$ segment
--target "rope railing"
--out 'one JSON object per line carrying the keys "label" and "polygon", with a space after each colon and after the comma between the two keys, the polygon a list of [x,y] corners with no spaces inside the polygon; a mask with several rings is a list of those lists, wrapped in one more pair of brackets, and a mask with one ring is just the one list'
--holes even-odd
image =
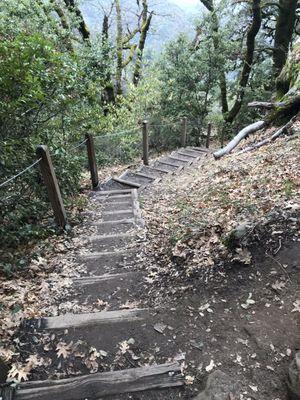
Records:
{"label": "rope railing", "polygon": [[5,186],[7,184],[13,181],[27,172],[33,168],[38,164],[40,163],[41,159],[40,157],[39,159],[34,162],[23,170],[5,181],[0,184],[0,188]]}
{"label": "rope railing", "polygon": [[126,134],[135,132],[140,131],[141,128],[139,127],[128,130],[125,130],[120,132],[114,133],[103,135],[94,136],[94,139],[102,139],[114,137],[121,136]]}
{"label": "rope railing", "polygon": [[[86,145],[88,162],[91,178],[93,188],[97,188],[99,184],[98,172],[96,156],[94,140],[98,140],[109,139],[139,132],[141,135],[137,137],[139,145],[134,150],[140,152],[142,146],[142,158],[144,165],[149,165],[149,137],[153,142],[152,131],[150,135],[149,130],[153,129],[173,126],[179,128],[175,130],[176,138],[172,145],[173,147],[176,142],[183,147],[187,147],[189,132],[187,128],[191,126],[186,117],[178,121],[174,121],[166,123],[149,123],[145,121],[138,126],[118,132],[102,135],[95,136],[88,134],[85,139],[73,145],[67,146],[65,151],[74,150]],[[67,220],[63,202],[58,182],[56,176],[51,156],[54,157],[58,154],[51,155],[47,146],[42,145],[37,147],[37,160],[23,170],[0,184],[0,188],[20,177],[32,169],[38,164],[40,164],[40,172],[48,192],[48,196],[53,209],[55,218],[58,225],[64,229],[67,224]],[[207,136],[206,147],[209,147],[209,142],[211,127],[210,125]],[[132,146],[134,142],[129,140],[125,145]],[[118,145],[114,142],[112,147],[119,149]],[[107,144],[102,144],[102,152]]]}

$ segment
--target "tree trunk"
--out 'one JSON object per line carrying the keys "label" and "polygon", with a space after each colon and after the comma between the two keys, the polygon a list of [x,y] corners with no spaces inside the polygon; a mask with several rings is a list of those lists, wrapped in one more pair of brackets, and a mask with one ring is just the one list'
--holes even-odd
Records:
{"label": "tree trunk", "polygon": [[[276,24],[275,37],[273,56],[274,70],[275,77],[279,76],[286,62],[290,44],[291,43],[296,21],[296,16],[297,0],[279,0],[279,12]],[[280,89],[280,82],[278,82],[278,89]]]}
{"label": "tree trunk", "polygon": [[252,23],[249,29],[247,34],[246,47],[246,53],[243,68],[241,75],[237,97],[234,104],[232,108],[226,116],[224,120],[228,123],[232,123],[238,114],[240,110],[242,105],[246,87],[248,83],[253,64],[255,45],[255,40],[258,33],[260,29],[262,20],[261,11],[260,0],[252,0],[252,17],[253,15]]}
{"label": "tree trunk", "polygon": [[152,11],[148,17],[148,5],[147,0],[143,0],[142,22],[142,25],[140,34],[139,43],[137,49],[137,55],[136,59],[134,72],[133,77],[133,82],[135,86],[137,86],[139,82],[141,77],[141,73],[143,56],[144,49],[148,32],[150,28],[151,22],[153,15]]}
{"label": "tree trunk", "polygon": [[[102,52],[104,60],[109,59],[110,54],[109,43],[109,19],[107,15],[105,14],[103,19],[102,32]],[[106,75],[105,81],[106,81],[105,89],[104,102],[109,104],[115,102],[114,86],[113,85],[110,71],[108,68]],[[108,113],[108,109],[106,108],[105,107],[104,112],[106,114]]]}
{"label": "tree trunk", "polygon": [[75,3],[75,0],[64,0],[65,3],[68,9],[71,13],[74,13],[78,20],[79,26],[78,24],[78,29],[84,41],[88,42],[89,43],[90,36],[90,32],[85,22],[82,14],[79,8]]}
{"label": "tree trunk", "polygon": [[116,37],[117,51],[117,59],[116,80],[116,91],[118,95],[122,95],[123,91],[122,90],[122,81],[123,59],[123,33],[122,18],[120,0],[115,0],[116,15],[117,21],[117,33]]}
{"label": "tree trunk", "polygon": [[[212,14],[212,21],[213,39],[214,49],[217,54],[220,50],[220,44],[218,34],[219,36],[219,21],[217,13],[214,6],[213,0],[200,0],[203,4]],[[221,95],[221,99],[222,113],[225,117],[228,111],[227,91],[227,87],[226,76],[225,71],[223,66],[221,64],[219,74],[219,84]]]}

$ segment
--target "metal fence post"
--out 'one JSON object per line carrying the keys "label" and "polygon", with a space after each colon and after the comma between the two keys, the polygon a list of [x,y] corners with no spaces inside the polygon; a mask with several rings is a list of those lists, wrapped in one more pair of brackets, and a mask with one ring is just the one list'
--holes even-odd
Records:
{"label": "metal fence post", "polygon": [[41,157],[40,166],[41,172],[45,186],[46,186],[48,194],[54,213],[55,219],[57,223],[61,228],[65,228],[67,221],[66,214],[64,206],[62,199],[60,190],[54,169],[50,154],[47,146],[43,145],[37,146],[36,153],[39,159]]}
{"label": "metal fence post", "polygon": [[184,117],[182,120],[182,128],[181,141],[181,145],[182,147],[186,147],[187,143],[187,117]]}
{"label": "metal fence post", "polygon": [[87,148],[88,160],[91,177],[92,185],[95,190],[98,187],[99,183],[98,171],[96,159],[94,141],[93,136],[87,133],[86,137],[87,141],[86,140]]}
{"label": "metal fence post", "polygon": [[143,161],[144,165],[148,166],[149,164],[149,136],[148,127],[148,123],[147,121],[143,121],[142,125],[143,141]]}

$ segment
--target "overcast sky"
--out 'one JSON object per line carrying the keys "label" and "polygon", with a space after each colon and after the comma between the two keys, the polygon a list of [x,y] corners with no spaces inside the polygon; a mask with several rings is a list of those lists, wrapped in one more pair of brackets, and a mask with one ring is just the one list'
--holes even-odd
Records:
{"label": "overcast sky", "polygon": [[178,5],[183,8],[185,7],[183,6],[194,7],[192,6],[197,6],[199,4],[199,0],[169,0],[172,2]]}

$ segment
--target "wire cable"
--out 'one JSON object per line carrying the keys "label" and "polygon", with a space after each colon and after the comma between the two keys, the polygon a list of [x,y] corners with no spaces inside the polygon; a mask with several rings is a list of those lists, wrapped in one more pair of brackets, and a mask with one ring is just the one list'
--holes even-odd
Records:
{"label": "wire cable", "polygon": [[31,169],[36,165],[43,159],[41,158],[40,158],[22,171],[17,174],[14,176],[13,176],[4,182],[0,184],[0,188],[24,174]]}
{"label": "wire cable", "polygon": [[104,135],[95,136],[94,139],[96,139],[109,138],[123,135],[127,133],[132,133],[140,130],[141,128],[139,127],[137,128],[136,128],[129,130],[119,132],[110,134]]}

